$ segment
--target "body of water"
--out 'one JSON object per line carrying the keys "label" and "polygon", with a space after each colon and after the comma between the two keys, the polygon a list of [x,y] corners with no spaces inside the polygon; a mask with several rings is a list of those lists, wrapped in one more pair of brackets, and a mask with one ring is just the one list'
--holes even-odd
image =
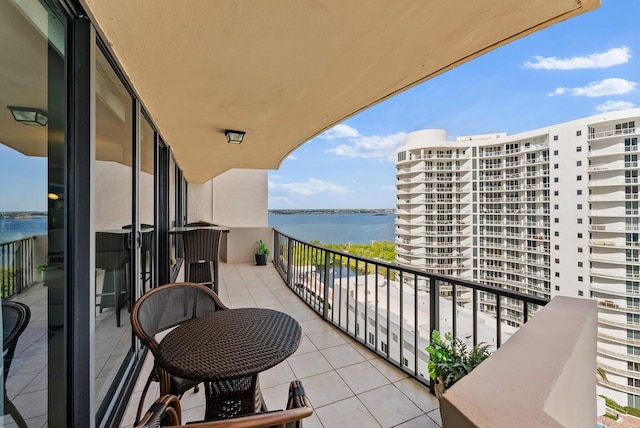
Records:
{"label": "body of water", "polygon": [[16,240],[18,240],[25,236],[44,235],[48,233],[48,226],[47,217],[28,217],[26,218],[0,218],[0,243],[10,242]]}
{"label": "body of water", "polygon": [[395,241],[395,217],[393,213],[378,214],[370,213],[307,213],[303,214],[269,214],[269,226],[276,227],[281,231],[303,241],[316,240],[326,244],[353,243],[367,244],[373,241]]}
{"label": "body of water", "polygon": [[[305,241],[317,240],[324,243],[357,243],[366,244],[375,241],[395,241],[395,216],[391,213],[380,214],[368,213],[306,213],[304,214],[272,214],[268,216],[269,226],[278,228],[283,232]],[[18,240],[24,236],[39,235],[47,234],[48,226],[46,217],[32,217],[28,218],[0,218],[0,243]]]}

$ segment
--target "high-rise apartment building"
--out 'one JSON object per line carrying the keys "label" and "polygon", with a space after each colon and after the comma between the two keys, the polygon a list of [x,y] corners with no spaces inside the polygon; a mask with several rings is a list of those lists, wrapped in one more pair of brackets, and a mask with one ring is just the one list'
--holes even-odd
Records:
{"label": "high-rise apartment building", "polygon": [[[607,380],[600,384],[600,392],[623,404],[640,407],[640,251],[638,204],[638,139],[640,132],[640,108],[602,114],[513,135],[502,133],[466,136],[449,141],[445,130],[424,130],[407,134],[405,145],[396,150],[397,206],[396,229],[396,259],[398,263],[549,298],[559,295],[597,299],[598,303],[598,365],[606,370]],[[478,302],[480,311],[494,315],[499,310],[505,324],[519,327],[524,317],[522,304],[480,295]],[[470,300],[462,298],[457,304],[468,305]],[[528,316],[537,309],[528,307]]]}

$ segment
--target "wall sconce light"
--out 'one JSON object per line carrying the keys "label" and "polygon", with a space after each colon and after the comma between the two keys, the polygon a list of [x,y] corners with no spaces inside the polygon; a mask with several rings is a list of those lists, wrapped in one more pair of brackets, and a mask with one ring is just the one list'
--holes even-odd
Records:
{"label": "wall sconce light", "polygon": [[229,144],[240,144],[243,140],[245,133],[244,131],[230,130],[226,129],[228,130],[225,130],[225,135]]}
{"label": "wall sconce light", "polygon": [[13,106],[6,106],[11,112],[15,120],[22,123],[26,125],[35,125],[46,126],[48,122],[48,117],[46,112],[40,109],[34,108],[21,107]]}

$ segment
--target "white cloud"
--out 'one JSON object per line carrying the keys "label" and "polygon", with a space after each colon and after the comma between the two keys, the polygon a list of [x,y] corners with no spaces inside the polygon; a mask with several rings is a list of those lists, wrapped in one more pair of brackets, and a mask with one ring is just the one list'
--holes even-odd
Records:
{"label": "white cloud", "polygon": [[548,94],[549,96],[560,95],[565,93],[567,88],[559,87],[553,92]]}
{"label": "white cloud", "polygon": [[307,182],[293,183],[275,183],[269,180],[268,183],[269,195],[273,193],[276,197],[283,194],[292,194],[306,196],[322,193],[341,194],[349,193],[346,187],[334,184],[317,179],[309,178]]}
{"label": "white cloud", "polygon": [[295,207],[295,204],[286,196],[275,196],[269,195],[269,199],[268,203],[269,207],[277,206],[280,207],[286,206],[289,207]]}
{"label": "white cloud", "polygon": [[405,132],[399,132],[395,134],[384,136],[364,136],[353,140],[351,144],[342,144],[325,152],[335,154],[341,156],[356,158],[377,158],[385,160],[393,160],[394,150],[403,144],[406,134]]}
{"label": "white cloud", "polygon": [[626,94],[633,91],[638,83],[619,78],[610,78],[600,81],[592,82],[585,86],[572,88],[557,88],[553,93],[547,94],[550,96],[562,94],[569,90],[573,96],[580,96],[595,97]]}
{"label": "white cloud", "polygon": [[602,68],[606,68],[621,64],[627,63],[631,57],[631,49],[625,46],[618,48],[613,48],[605,52],[592,54],[580,57],[575,57],[563,59],[559,59],[555,57],[544,57],[538,56],[534,57],[534,61],[528,61],[523,64],[527,68],[553,70],[595,69]]}
{"label": "white cloud", "polygon": [[298,160],[298,157],[294,156],[296,155],[291,154],[285,159],[288,160]]}
{"label": "white cloud", "polygon": [[360,136],[359,132],[355,129],[345,124],[338,124],[321,134],[320,138],[324,139],[331,140],[339,138],[354,138]]}
{"label": "white cloud", "polygon": [[616,101],[610,100],[598,105],[597,104],[596,109],[599,113],[603,113],[611,111],[629,109],[635,107],[633,103],[625,101]]}

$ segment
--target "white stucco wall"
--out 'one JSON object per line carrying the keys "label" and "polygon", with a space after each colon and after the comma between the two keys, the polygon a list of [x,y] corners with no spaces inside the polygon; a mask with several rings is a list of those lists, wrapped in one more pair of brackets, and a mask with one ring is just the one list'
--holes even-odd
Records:
{"label": "white stucco wall", "polygon": [[212,194],[213,184],[211,180],[204,183],[188,183],[188,222],[204,221],[213,222],[213,192]]}
{"label": "white stucco wall", "polygon": [[[267,170],[239,169],[232,169],[220,175],[213,179],[213,223],[233,227],[268,227],[268,183]],[[190,211],[191,209],[191,198],[190,200]]]}

